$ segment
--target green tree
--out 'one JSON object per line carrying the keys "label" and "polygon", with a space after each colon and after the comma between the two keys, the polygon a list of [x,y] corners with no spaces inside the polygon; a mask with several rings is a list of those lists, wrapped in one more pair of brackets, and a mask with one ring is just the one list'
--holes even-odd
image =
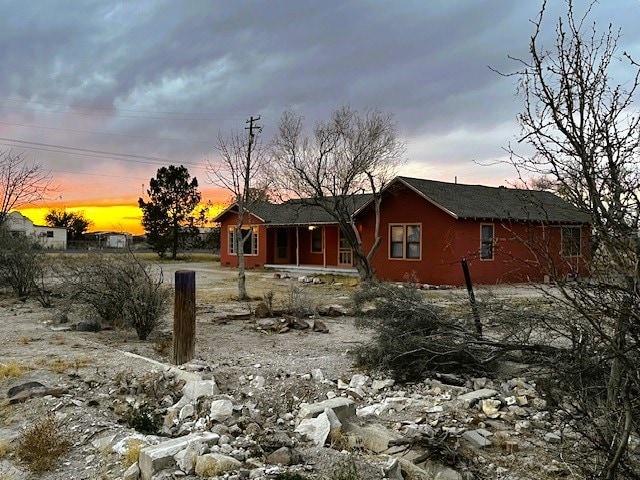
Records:
{"label": "green tree", "polygon": [[91,221],[84,216],[84,212],[77,212],[75,213],[66,211],[66,209],[51,209],[46,216],[45,219],[46,224],[53,227],[67,228],[67,239],[75,241],[81,240],[84,234],[92,223]]}
{"label": "green tree", "polygon": [[142,224],[147,234],[148,241],[154,251],[162,258],[166,255],[167,250],[171,250],[171,258],[176,259],[179,246],[185,245],[185,241],[197,233],[196,225],[202,218],[202,211],[194,216],[194,212],[201,199],[197,178],[192,179],[186,167],[170,165],[169,167],[163,167],[158,170],[155,178],[150,179],[150,184],[147,194],[150,199],[146,202],[140,197],[138,203],[143,212]]}

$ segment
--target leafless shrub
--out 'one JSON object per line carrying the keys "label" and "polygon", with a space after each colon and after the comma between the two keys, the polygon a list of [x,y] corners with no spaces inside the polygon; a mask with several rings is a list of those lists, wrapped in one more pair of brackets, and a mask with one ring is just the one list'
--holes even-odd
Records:
{"label": "leafless shrub", "polygon": [[310,299],[308,293],[303,285],[293,283],[288,286],[286,294],[284,309],[287,312],[298,317],[302,317],[311,314],[313,310],[310,303]]}
{"label": "leafless shrub", "polygon": [[138,261],[132,253],[121,255],[97,255],[70,265],[66,265],[62,272],[67,299],[72,302],[81,302],[87,305],[100,322],[126,327],[133,327],[141,340],[146,339],[168,307],[169,288],[163,284],[161,273],[154,272],[151,268]]}
{"label": "leafless shrub", "polygon": [[22,299],[26,299],[32,294],[37,292],[39,288],[38,281],[42,279],[44,268],[44,261],[41,247],[34,239],[24,236],[14,236],[5,227],[0,227],[0,283],[9,286],[15,294]]}

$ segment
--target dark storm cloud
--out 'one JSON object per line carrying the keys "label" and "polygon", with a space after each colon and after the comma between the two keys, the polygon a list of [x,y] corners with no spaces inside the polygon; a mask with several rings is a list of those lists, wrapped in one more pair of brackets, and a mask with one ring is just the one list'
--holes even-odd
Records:
{"label": "dark storm cloud", "polygon": [[[488,65],[505,72],[517,68],[506,55],[525,56],[532,26],[528,20],[536,15],[538,2],[515,2],[511,0],[459,1],[233,1],[45,1],[0,3],[2,53],[0,57],[0,96],[24,102],[0,100],[0,121],[46,125],[54,128],[99,131],[100,135],[16,127],[11,133],[16,138],[87,148],[140,154],[202,163],[219,129],[242,128],[248,115],[261,114],[266,134],[272,131],[283,109],[293,108],[312,122],[325,118],[335,107],[348,103],[356,107],[375,106],[395,114],[403,136],[413,142],[411,162],[435,162],[430,150],[439,154],[444,169],[454,169],[474,158],[496,158],[516,132],[515,115],[520,105],[514,99],[514,82],[491,71]],[[603,23],[612,20],[623,27],[626,50],[638,45],[635,24],[640,8],[633,0],[621,0],[614,5],[596,5],[594,11]],[[107,168],[110,161],[40,153],[56,166],[79,170]],[[121,168],[153,171],[154,167],[132,163]],[[144,136],[179,139],[148,141]],[[504,126],[513,121],[513,131]]]}

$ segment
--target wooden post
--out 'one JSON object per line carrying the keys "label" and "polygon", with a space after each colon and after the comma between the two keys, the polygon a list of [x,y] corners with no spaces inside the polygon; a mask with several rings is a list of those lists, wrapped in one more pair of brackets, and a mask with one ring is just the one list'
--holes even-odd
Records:
{"label": "wooden post", "polygon": [[180,365],[189,361],[195,356],[195,336],[196,320],[195,309],[196,305],[195,298],[195,271],[181,270],[175,272],[174,326],[173,337],[172,364],[176,365]]}
{"label": "wooden post", "polygon": [[480,319],[476,301],[469,270],[466,258],[463,258],[461,261],[463,272],[471,306],[474,319],[475,326],[478,337],[482,337],[482,325]]}

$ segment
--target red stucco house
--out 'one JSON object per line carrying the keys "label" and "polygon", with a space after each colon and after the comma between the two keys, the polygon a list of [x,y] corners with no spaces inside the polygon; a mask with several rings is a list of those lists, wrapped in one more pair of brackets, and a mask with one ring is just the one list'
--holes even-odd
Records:
{"label": "red stucco house", "polygon": [[[536,282],[549,278],[588,275],[590,255],[590,230],[589,217],[552,193],[547,192],[442,182],[397,176],[382,193],[380,233],[382,240],[373,260],[377,278],[385,280],[403,281],[411,277],[422,283],[438,285],[463,285],[464,278],[460,263],[463,258],[467,260],[473,282],[484,284]],[[246,267],[304,267],[346,272],[353,271],[353,253],[341,236],[335,220],[320,207],[298,200],[278,204],[262,203],[254,206],[243,222],[243,230],[251,229],[252,233],[244,245]],[[222,266],[237,267],[237,256],[233,250],[237,210],[233,204],[214,219],[221,223],[221,262]],[[375,215],[370,194],[353,197],[353,214],[367,252],[374,239]]]}

